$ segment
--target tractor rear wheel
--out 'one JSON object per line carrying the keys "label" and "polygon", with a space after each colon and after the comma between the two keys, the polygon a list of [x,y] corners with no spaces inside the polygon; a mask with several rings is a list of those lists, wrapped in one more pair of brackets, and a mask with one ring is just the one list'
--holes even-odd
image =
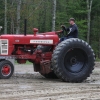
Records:
{"label": "tractor rear wheel", "polygon": [[11,77],[14,71],[14,67],[12,63],[10,61],[4,60],[0,62],[0,79],[7,79]]}
{"label": "tractor rear wheel", "polygon": [[[46,78],[51,79],[57,79],[58,78],[54,72],[53,70],[52,72],[51,72],[47,74],[41,74],[40,72],[40,74]],[[45,46],[39,45],[37,48],[37,50],[42,50],[43,53],[48,52],[49,52],[52,47],[50,46]]]}
{"label": "tractor rear wheel", "polygon": [[58,77],[59,78],[63,80],[63,81],[70,82],[80,82],[84,81],[87,77],[89,77],[92,72],[92,71],[94,68],[95,55],[90,45],[84,41],[79,39],[75,39],[71,38],[73,39],[69,39],[62,42],[58,45],[54,51],[53,55],[52,56],[52,66],[55,73]]}

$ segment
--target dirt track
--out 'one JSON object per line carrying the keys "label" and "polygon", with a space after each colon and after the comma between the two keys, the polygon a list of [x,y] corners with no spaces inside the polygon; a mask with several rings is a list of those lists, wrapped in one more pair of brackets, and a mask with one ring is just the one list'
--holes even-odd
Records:
{"label": "dirt track", "polygon": [[0,100],[100,100],[100,63],[96,63],[96,65],[95,69],[93,73],[85,82],[81,83],[65,83],[58,79],[56,80],[50,80],[46,79],[43,77],[38,73],[35,73],[34,74],[32,65],[16,65],[15,68],[15,73],[11,79],[5,80],[0,80]]}

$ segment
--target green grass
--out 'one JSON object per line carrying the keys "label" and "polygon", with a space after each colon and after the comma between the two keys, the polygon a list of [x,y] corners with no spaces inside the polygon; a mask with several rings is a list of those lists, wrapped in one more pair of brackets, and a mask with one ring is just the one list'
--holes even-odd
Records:
{"label": "green grass", "polygon": [[98,58],[95,59],[97,60],[95,61],[100,62],[100,59]]}
{"label": "green grass", "polygon": [[[33,64],[32,63],[28,61],[27,60],[25,64],[29,65]],[[15,64],[18,64],[20,64],[16,62],[18,61],[15,61]]]}

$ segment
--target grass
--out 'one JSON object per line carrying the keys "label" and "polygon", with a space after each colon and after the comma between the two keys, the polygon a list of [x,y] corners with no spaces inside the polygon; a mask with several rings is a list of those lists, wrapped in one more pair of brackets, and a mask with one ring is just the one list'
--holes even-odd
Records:
{"label": "grass", "polygon": [[[25,64],[29,65],[33,64],[32,63],[28,61],[27,60]],[[16,62],[18,61],[15,61],[15,64],[18,64],[20,64]]]}
{"label": "grass", "polygon": [[99,62],[100,62],[100,58],[96,58],[96,61]]}

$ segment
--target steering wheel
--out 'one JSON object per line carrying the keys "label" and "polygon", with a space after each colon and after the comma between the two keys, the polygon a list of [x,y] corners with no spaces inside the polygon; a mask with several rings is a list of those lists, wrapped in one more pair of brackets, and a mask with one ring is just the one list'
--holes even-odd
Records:
{"label": "steering wheel", "polygon": [[67,34],[68,33],[65,34],[66,31],[65,31],[63,27],[62,26],[62,30],[58,31],[55,32],[61,37],[65,37]]}

